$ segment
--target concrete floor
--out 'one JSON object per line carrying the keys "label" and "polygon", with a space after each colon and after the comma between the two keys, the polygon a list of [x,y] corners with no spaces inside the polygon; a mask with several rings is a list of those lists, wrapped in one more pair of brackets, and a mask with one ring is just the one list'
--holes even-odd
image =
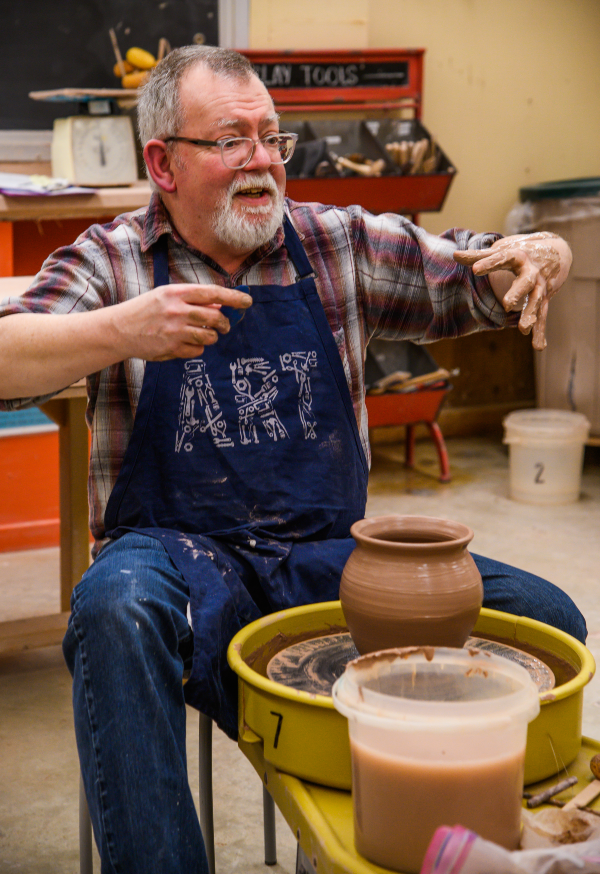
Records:
{"label": "concrete floor", "polygon": [[[443,486],[437,482],[437,463],[432,445],[427,442],[417,444],[417,471],[403,469],[403,447],[395,445],[375,446],[367,514],[399,513],[437,515],[464,522],[474,529],[473,551],[512,563],[554,581],[571,595],[587,617],[589,632],[588,647],[600,664],[600,449],[587,448],[580,501],[564,506],[540,507],[514,502],[508,498],[508,454],[498,438],[448,440],[453,481]],[[0,874],[75,874],[78,870],[77,816],[78,769],[70,704],[70,679],[57,646],[0,658]],[[265,871],[262,861],[262,792],[260,780],[234,744],[215,730],[214,749],[217,874],[258,874]],[[58,611],[58,550],[44,550],[0,555],[0,621]],[[600,677],[595,677],[585,690],[583,724],[584,734],[600,739]],[[270,869],[275,874],[294,874],[296,841],[278,813],[278,865]],[[189,770],[193,790],[197,794],[197,714],[188,711]]]}

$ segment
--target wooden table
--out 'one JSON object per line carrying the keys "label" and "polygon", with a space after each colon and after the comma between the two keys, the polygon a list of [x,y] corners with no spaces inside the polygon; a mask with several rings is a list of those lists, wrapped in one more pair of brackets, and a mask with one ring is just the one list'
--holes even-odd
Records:
{"label": "wooden table", "polygon": [[90,540],[88,520],[87,478],[88,472],[88,430],[85,420],[87,397],[85,381],[81,380],[42,405],[41,409],[59,426],[59,490],[60,512],[60,613],[12,621],[0,622],[0,652],[15,651],[61,643],[67,625],[71,592],[90,563]]}
{"label": "wooden table", "polygon": [[[34,274],[39,270],[44,259],[59,246],[69,244],[84,230],[95,221],[110,220],[120,213],[132,211],[148,204],[151,192],[148,181],[140,181],[130,186],[97,189],[89,194],[38,196],[10,196],[0,195],[0,277],[10,277],[15,275]],[[25,164],[22,173],[31,172]],[[35,172],[42,172],[37,166]]]}
{"label": "wooden table", "polygon": [[[42,409],[59,426],[60,542],[60,613],[0,623],[0,653],[59,643],[62,639],[67,623],[71,590],[90,563],[87,491],[88,449],[88,431],[85,423],[86,391],[83,381],[62,392],[43,405]],[[141,180],[131,186],[100,188],[88,194],[15,197],[0,195],[0,278],[0,299],[9,294],[19,294],[26,288],[46,257],[59,246],[69,244],[87,227],[95,221],[109,220],[121,213],[134,210],[147,204],[151,193],[149,183]],[[10,172],[50,174],[50,166],[24,165],[0,167]]]}

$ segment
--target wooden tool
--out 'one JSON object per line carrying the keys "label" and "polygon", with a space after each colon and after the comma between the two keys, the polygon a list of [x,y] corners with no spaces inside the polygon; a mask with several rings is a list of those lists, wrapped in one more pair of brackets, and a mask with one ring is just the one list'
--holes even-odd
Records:
{"label": "wooden tool", "polygon": [[595,779],[591,781],[588,785],[563,806],[562,810],[568,810],[576,808],[583,808],[596,798],[600,793],[600,754],[595,754],[590,761],[590,769]]}
{"label": "wooden tool", "polygon": [[125,76],[127,71],[120,50],[117,39],[116,33],[113,27],[109,29],[109,34],[113,48],[116,60],[120,73],[121,78]]}
{"label": "wooden tool", "polygon": [[556,795],[578,782],[578,778],[574,776],[565,779],[550,787],[544,791],[527,799],[527,807],[530,809],[537,807],[546,802],[550,801]]}

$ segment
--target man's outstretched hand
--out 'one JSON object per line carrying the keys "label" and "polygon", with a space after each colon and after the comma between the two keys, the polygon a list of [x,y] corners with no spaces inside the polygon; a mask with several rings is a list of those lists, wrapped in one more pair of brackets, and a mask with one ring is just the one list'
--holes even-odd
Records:
{"label": "man's outstretched hand", "polygon": [[510,271],[515,277],[506,291],[506,283],[500,280],[500,276],[489,276],[494,292],[506,311],[522,310],[518,325],[522,333],[527,334],[533,330],[532,340],[534,349],[539,350],[546,348],[545,330],[549,300],[561,287],[568,275],[572,260],[571,250],[565,240],[549,231],[529,234],[514,235],[498,240],[488,249],[458,251],[454,252],[454,261],[467,266],[473,266],[473,272],[477,275],[492,274],[497,271]]}

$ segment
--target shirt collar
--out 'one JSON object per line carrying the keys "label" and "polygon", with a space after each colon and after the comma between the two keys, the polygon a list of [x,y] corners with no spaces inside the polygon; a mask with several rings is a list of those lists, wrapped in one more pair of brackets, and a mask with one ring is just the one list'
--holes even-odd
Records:
{"label": "shirt collar", "polygon": [[175,237],[175,229],[171,221],[169,214],[157,192],[153,192],[145,214],[142,230],[141,239],[141,248],[144,253],[165,233]]}

